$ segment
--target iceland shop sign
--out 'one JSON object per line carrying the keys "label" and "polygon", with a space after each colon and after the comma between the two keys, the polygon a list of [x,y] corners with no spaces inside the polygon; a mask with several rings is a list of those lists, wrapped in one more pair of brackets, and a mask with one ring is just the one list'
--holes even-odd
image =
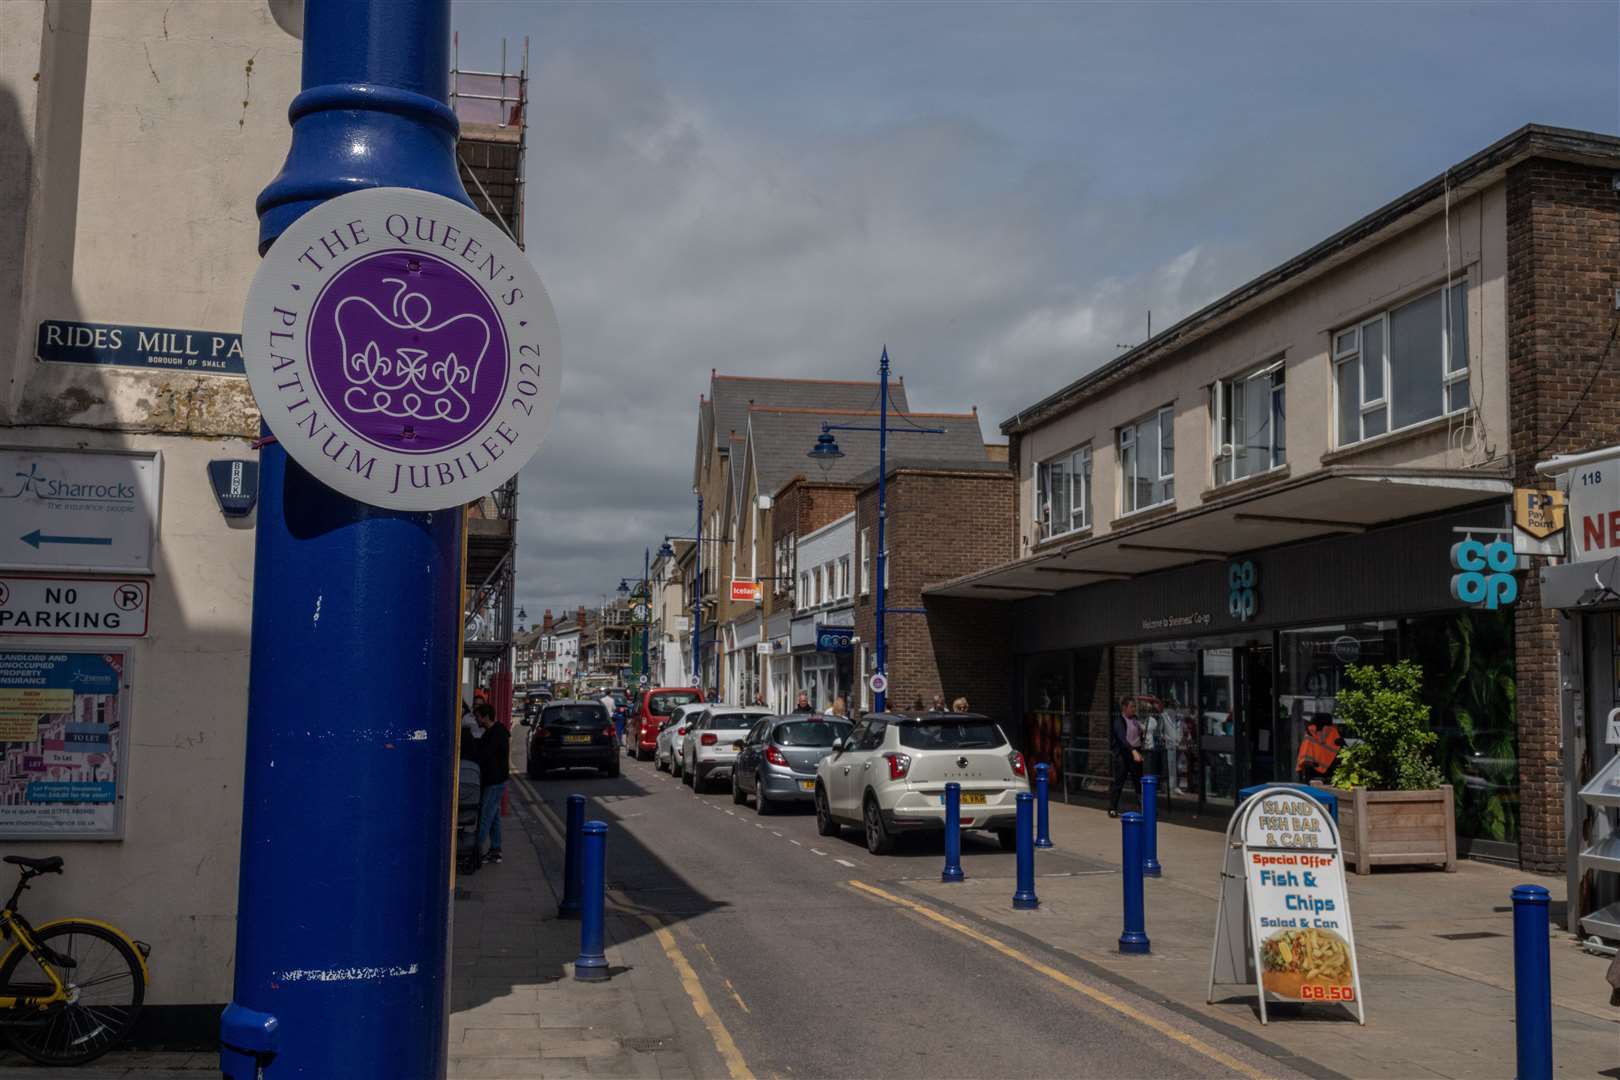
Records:
{"label": "iceland shop sign", "polygon": [[558,402],[560,349],[556,318],[541,280],[517,245],[478,213],[445,197],[409,189],[377,188],[348,193],[311,210],[280,236],[263,261],[247,298],[243,335],[248,377],[265,422],[293,459],[328,486],[367,504],[406,510],[435,510],[462,505],[500,486],[533,457]]}

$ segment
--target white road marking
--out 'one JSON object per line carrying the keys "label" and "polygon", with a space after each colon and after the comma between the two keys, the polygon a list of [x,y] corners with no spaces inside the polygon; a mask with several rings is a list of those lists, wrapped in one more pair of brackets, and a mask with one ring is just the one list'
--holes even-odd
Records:
{"label": "white road marking", "polygon": [[779,838],[783,837],[783,834],[775,830],[771,830],[773,835]]}
{"label": "white road marking", "polygon": [[796,840],[790,839],[790,843],[796,846],[803,846],[801,842]]}
{"label": "white road marking", "polygon": [[815,854],[819,856],[825,856],[827,853],[818,849],[813,848],[809,849]]}
{"label": "white road marking", "polygon": [[762,824],[756,823],[755,822],[755,827],[763,830],[765,828]]}
{"label": "white road marking", "polygon": [[835,858],[834,861],[843,866],[849,868],[855,868],[856,864],[850,861],[840,858]]}
{"label": "white road marking", "polygon": [[725,813],[729,816],[736,816],[734,811],[730,810],[726,810]]}

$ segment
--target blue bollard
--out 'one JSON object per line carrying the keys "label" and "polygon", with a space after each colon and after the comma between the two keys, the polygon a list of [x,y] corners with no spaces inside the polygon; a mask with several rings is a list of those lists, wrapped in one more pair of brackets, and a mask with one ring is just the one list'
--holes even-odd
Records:
{"label": "blue bollard", "polygon": [[1032,910],[1038,908],[1039,901],[1034,888],[1034,856],[1032,835],[1033,795],[1028,792],[1021,792],[1017,795],[1016,842],[1016,859],[1017,873],[1016,890],[1012,899],[1012,905],[1015,910]]}
{"label": "blue bollard", "polygon": [[1150,774],[1142,777],[1143,853],[1143,871],[1146,876],[1157,878],[1162,875],[1162,868],[1157,856],[1157,807],[1156,802],[1158,777]]}
{"label": "blue bollard", "polygon": [[1035,765],[1036,794],[1037,798],[1037,829],[1034,844],[1036,848],[1053,848],[1049,833],[1048,792],[1049,792],[1049,767],[1045,762]]}
{"label": "blue bollard", "polygon": [[1119,952],[1127,954],[1147,954],[1150,950],[1150,942],[1145,930],[1144,893],[1142,846],[1143,815],[1134,811],[1121,814],[1122,835],[1124,930],[1119,939]]}
{"label": "blue bollard", "polygon": [[1517,1042],[1517,1080],[1551,1080],[1553,1069],[1551,1019],[1549,892],[1541,886],[1525,884],[1512,889],[1516,1026]]}
{"label": "blue bollard", "polygon": [[950,782],[946,784],[944,799],[945,805],[945,863],[941,877],[942,883],[962,882],[965,877],[960,861],[961,832],[960,827],[960,783]]}
{"label": "blue bollard", "polygon": [[581,830],[583,825],[586,800],[582,794],[572,794],[567,797],[564,874],[564,892],[558,908],[559,918],[578,918],[581,910]]}
{"label": "blue bollard", "polygon": [[582,848],[580,861],[581,875],[581,916],[580,951],[575,963],[575,979],[582,981],[605,981],[608,977],[608,967],[604,949],[605,855],[607,824],[593,820],[584,823],[581,832]]}

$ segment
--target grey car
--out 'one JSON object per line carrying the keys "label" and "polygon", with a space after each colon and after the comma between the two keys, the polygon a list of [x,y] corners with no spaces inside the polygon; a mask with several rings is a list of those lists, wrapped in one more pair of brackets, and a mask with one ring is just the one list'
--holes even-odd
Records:
{"label": "grey car", "polygon": [[834,740],[849,737],[852,722],[844,718],[818,714],[765,717],[753,727],[742,741],[732,776],[732,802],[742,805],[752,793],[758,814],[769,814],[774,807],[793,803],[813,801],[817,763],[832,751]]}

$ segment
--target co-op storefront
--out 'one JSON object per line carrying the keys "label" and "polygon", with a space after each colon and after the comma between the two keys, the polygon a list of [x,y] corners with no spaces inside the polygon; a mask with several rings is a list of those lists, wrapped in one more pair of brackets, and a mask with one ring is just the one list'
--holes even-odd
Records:
{"label": "co-op storefront", "polygon": [[1454,544],[1511,541],[1511,486],[1506,479],[1478,474],[1328,470],[1267,492],[1112,533],[927,590],[929,594],[1012,599],[1016,614],[1012,639],[1015,725],[1031,758],[1051,764],[1062,795],[1072,801],[1106,799],[1112,777],[1109,726],[1121,696],[1137,698],[1147,764],[1169,801],[1169,812],[1225,823],[1239,789],[1254,783],[1296,779],[1297,752],[1309,720],[1333,718],[1346,666],[1412,660],[1421,665],[1441,769],[1457,789],[1459,844],[1474,855],[1515,858],[1518,834],[1517,731],[1513,712],[1514,630],[1509,585],[1470,605],[1454,595]]}

